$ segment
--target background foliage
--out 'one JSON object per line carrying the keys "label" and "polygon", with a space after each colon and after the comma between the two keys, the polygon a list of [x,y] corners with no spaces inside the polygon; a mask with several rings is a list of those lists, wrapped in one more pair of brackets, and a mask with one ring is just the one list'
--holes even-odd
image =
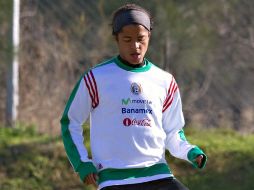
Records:
{"label": "background foliage", "polygon": [[[41,130],[52,133],[59,132],[59,120],[71,90],[81,74],[91,67],[117,54],[115,43],[111,35],[110,25],[111,21],[111,13],[118,7],[127,2],[133,2],[141,5],[151,11],[154,23],[150,48],[146,56],[160,67],[174,74],[179,84],[183,100],[183,106],[187,124],[199,125],[206,127],[227,127],[246,132],[252,132],[254,120],[254,103],[253,99],[254,91],[252,87],[254,80],[252,73],[254,69],[254,56],[253,52],[254,44],[254,25],[253,21],[254,11],[254,2],[250,0],[234,0],[230,1],[222,0],[209,1],[155,0],[148,1],[82,0],[67,1],[55,0],[21,0],[21,18],[20,73],[20,94],[19,121],[38,125]],[[6,94],[6,76],[7,66],[10,62],[11,48],[10,41],[12,1],[0,0],[0,21],[1,25],[0,32],[1,37],[0,44],[1,89],[0,104],[0,122],[4,123]]]}

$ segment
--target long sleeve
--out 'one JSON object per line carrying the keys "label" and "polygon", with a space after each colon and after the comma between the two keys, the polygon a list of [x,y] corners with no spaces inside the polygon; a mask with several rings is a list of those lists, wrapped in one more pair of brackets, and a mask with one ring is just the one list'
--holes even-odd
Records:
{"label": "long sleeve", "polygon": [[86,85],[85,77],[81,77],[81,78],[78,82],[73,90],[67,103],[63,114],[61,120],[61,126],[62,138],[67,155],[71,164],[76,172],[78,172],[81,179],[83,181],[87,174],[97,172],[92,162],[88,157],[88,153],[86,148],[83,142],[84,141],[82,125],[88,118],[92,108],[92,101],[89,95],[88,89]]}
{"label": "long sleeve", "polygon": [[182,106],[180,94],[178,87],[173,77],[168,91],[168,95],[166,99],[164,104],[163,115],[163,126],[167,136],[166,139],[166,147],[172,155],[178,158],[183,159],[190,162],[195,166],[197,166],[195,159],[198,155],[204,155],[204,162],[201,167],[205,166],[206,156],[201,149],[196,146],[189,143],[186,139],[184,133],[183,128],[185,124],[184,118],[182,110]]}

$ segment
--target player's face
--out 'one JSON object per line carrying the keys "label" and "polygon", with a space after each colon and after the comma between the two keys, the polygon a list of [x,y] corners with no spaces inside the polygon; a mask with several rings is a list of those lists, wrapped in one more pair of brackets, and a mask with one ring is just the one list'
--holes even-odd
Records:
{"label": "player's face", "polygon": [[138,64],[142,62],[144,58],[146,51],[147,51],[150,37],[150,33],[146,28],[141,25],[138,25],[135,24],[131,25],[127,25],[123,27],[121,31],[117,34],[116,39],[119,51],[121,58],[127,61],[132,64]]}

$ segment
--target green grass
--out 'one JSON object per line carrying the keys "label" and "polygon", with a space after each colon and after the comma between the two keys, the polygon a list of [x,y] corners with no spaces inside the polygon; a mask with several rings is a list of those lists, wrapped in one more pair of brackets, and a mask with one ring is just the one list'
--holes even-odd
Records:
{"label": "green grass", "polygon": [[[61,139],[60,137],[51,137],[48,135],[38,133],[33,126],[19,126],[13,129],[0,127],[0,190],[28,190],[32,189],[45,190],[65,190],[69,189],[76,190],[93,190],[92,186],[87,188],[80,182],[79,178],[73,171],[66,156]],[[176,177],[191,189],[200,190],[249,190],[254,189],[252,181],[254,178],[254,135],[242,135],[231,130],[213,129],[202,129],[186,128],[186,137],[191,143],[199,145],[208,155],[208,160],[206,168],[202,170],[194,169],[188,162],[173,158],[167,153],[169,163],[172,170]]]}
{"label": "green grass", "polygon": [[188,139],[191,143],[199,145],[207,154],[208,158],[207,167],[203,170],[185,170],[180,166],[182,172],[179,176],[191,189],[214,190],[249,190],[254,189],[253,178],[254,180],[254,135],[242,135],[232,130],[226,129],[204,129],[200,130],[188,129],[186,132]]}

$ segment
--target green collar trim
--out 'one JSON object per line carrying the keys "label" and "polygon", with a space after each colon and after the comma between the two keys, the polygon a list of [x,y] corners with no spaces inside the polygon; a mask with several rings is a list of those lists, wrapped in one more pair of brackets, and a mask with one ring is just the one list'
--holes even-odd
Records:
{"label": "green collar trim", "polygon": [[168,165],[164,163],[160,163],[149,167],[141,168],[122,169],[106,169],[99,172],[99,184],[105,181],[112,180],[118,180],[131,179],[135,178],[152,176],[162,174],[168,174],[173,176],[173,175]]}
{"label": "green collar trim", "polygon": [[144,64],[144,66],[139,68],[135,68],[128,66],[124,64],[116,57],[115,56],[114,60],[117,65],[121,68],[128,71],[135,72],[145,72],[149,70],[151,68],[152,64],[146,59],[144,59],[145,66]]}

